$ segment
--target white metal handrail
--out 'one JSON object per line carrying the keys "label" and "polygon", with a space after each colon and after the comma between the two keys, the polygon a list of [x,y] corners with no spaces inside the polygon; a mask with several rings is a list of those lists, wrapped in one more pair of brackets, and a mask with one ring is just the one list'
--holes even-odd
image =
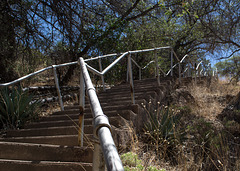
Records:
{"label": "white metal handrail", "polygon": [[[174,55],[179,62],[179,59],[174,51],[173,51],[171,46],[165,46],[167,47],[162,47],[147,49],[130,51],[122,53],[120,53],[121,55],[113,62],[107,67],[103,70],[102,69],[101,64],[99,59],[110,57],[119,55],[117,53],[100,56],[83,60],[86,62],[95,60],[99,60],[100,70],[102,71],[99,71],[90,66],[91,65],[86,64],[87,68],[92,72],[102,77],[103,89],[105,90],[104,82],[104,78],[103,76],[122,59],[127,56],[133,54],[137,53],[155,51],[154,56],[155,56],[155,60],[157,60],[156,53],[157,50],[166,49],[171,49],[172,54],[174,54]],[[73,65],[77,64],[77,61],[73,61],[75,62],[66,63],[58,65],[53,65],[39,70],[35,72],[22,77],[16,80],[6,83],[0,84],[0,87],[9,86],[15,84],[28,78],[33,76],[50,69],[53,69],[55,84],[59,98],[59,102],[61,107],[61,110],[64,110],[60,89],[57,76],[56,68],[61,67]],[[164,76],[169,74],[170,70],[166,75],[161,68],[160,69],[157,61],[156,63],[156,73],[158,82],[160,85],[160,80],[158,68],[159,69],[164,73]],[[132,60],[139,68],[139,77],[141,80],[141,75],[140,67],[132,58],[131,62]],[[145,69],[149,64],[153,62],[154,61],[150,61],[145,67],[141,68],[141,69]],[[173,68],[178,64],[173,65],[175,66],[171,66],[171,74],[173,69]],[[171,65],[172,63],[172,55],[171,56]],[[185,57],[180,61],[182,62],[185,58]],[[180,71],[180,64],[179,66],[179,73]],[[132,75],[132,71],[129,72],[131,72],[130,74]],[[130,86],[133,88],[133,85]],[[134,99],[131,100],[134,101]]]}
{"label": "white metal handrail", "polygon": [[[106,165],[109,171],[111,170],[122,171],[124,170],[122,163],[119,156],[115,145],[111,134],[111,127],[108,120],[107,116],[103,113],[100,103],[96,94],[95,88],[94,88],[85,63],[83,59],[84,58],[79,58],[79,62],[82,74],[82,76],[84,80],[89,99],[93,117],[94,135],[99,138],[101,147],[102,147],[102,152],[103,152]],[[98,168],[98,167],[95,163],[93,170]]]}

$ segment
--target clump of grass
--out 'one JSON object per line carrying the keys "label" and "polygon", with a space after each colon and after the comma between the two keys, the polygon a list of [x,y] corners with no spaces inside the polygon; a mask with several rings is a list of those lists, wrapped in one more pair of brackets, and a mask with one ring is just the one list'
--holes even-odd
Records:
{"label": "clump of grass", "polygon": [[25,123],[29,121],[36,120],[38,117],[38,110],[39,105],[38,101],[31,101],[33,100],[32,95],[30,95],[27,91],[23,91],[21,87],[19,86],[17,87],[13,87],[12,89],[8,88],[4,88],[0,90],[0,115],[1,129],[13,129],[22,128],[25,124]]}

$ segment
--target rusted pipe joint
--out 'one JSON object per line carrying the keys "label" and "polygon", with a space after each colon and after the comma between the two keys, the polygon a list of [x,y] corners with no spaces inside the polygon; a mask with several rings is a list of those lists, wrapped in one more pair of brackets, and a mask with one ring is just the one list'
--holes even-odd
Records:
{"label": "rusted pipe joint", "polygon": [[93,118],[93,124],[94,126],[93,133],[95,137],[98,137],[98,131],[101,127],[105,127],[109,128],[110,132],[112,132],[111,127],[109,123],[108,118],[105,114],[101,115],[97,115],[97,116]]}

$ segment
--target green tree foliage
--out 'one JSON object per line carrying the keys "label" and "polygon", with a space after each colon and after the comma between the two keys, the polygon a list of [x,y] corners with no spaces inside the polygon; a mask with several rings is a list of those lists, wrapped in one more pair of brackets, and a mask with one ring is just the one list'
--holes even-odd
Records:
{"label": "green tree foliage", "polygon": [[215,65],[217,68],[220,75],[223,76],[229,77],[232,79],[229,81],[237,83],[239,81],[240,77],[240,56],[234,56],[226,60],[216,63],[216,65]]}
{"label": "green tree foliage", "polygon": [[[168,1],[164,0],[159,1],[123,0],[125,1],[113,0],[79,0],[65,1],[57,0],[53,1],[49,0],[20,0],[14,1],[4,0],[0,2],[0,16],[1,20],[0,31],[0,57],[2,70],[0,76],[3,82],[11,80],[15,72],[13,65],[15,60],[23,61],[31,67],[40,64],[34,62],[38,57],[42,58],[50,64],[57,64],[61,62],[65,62],[76,61],[80,56],[85,57],[100,55],[115,52],[155,47],[160,46],[172,46],[181,59],[186,53],[198,59],[204,57],[206,53],[226,49],[235,54],[239,48],[239,5],[238,0],[193,0],[186,1],[172,0]],[[165,52],[157,56],[165,61],[160,63],[162,68],[168,68],[169,62],[169,53]],[[72,75],[74,70],[74,66],[63,72],[63,76],[60,82],[68,82]],[[138,56],[138,63],[145,65],[148,60],[145,56]],[[56,55],[59,55],[58,60],[56,60]]]}

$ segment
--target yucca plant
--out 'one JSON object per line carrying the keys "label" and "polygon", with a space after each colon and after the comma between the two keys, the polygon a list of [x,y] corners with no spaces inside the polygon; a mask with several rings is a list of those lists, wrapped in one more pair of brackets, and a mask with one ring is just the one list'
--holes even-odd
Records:
{"label": "yucca plant", "polygon": [[184,129],[180,129],[179,126],[180,121],[181,117],[180,111],[177,111],[168,107],[169,106],[158,106],[158,107],[155,111],[151,112],[147,112],[149,116],[149,121],[145,124],[144,129],[145,135],[144,139],[156,150],[157,154],[164,158],[174,156],[174,152],[175,154],[177,150],[177,145],[179,145],[185,138],[186,133]]}
{"label": "yucca plant", "polygon": [[0,121],[1,123],[0,128],[3,129],[13,129],[22,128],[25,124],[26,122],[31,121],[37,118],[38,114],[38,110],[39,104],[37,101],[31,101],[33,100],[32,95],[30,95],[28,91],[23,91],[21,87],[19,85],[18,87],[8,88],[2,88],[0,91]]}

